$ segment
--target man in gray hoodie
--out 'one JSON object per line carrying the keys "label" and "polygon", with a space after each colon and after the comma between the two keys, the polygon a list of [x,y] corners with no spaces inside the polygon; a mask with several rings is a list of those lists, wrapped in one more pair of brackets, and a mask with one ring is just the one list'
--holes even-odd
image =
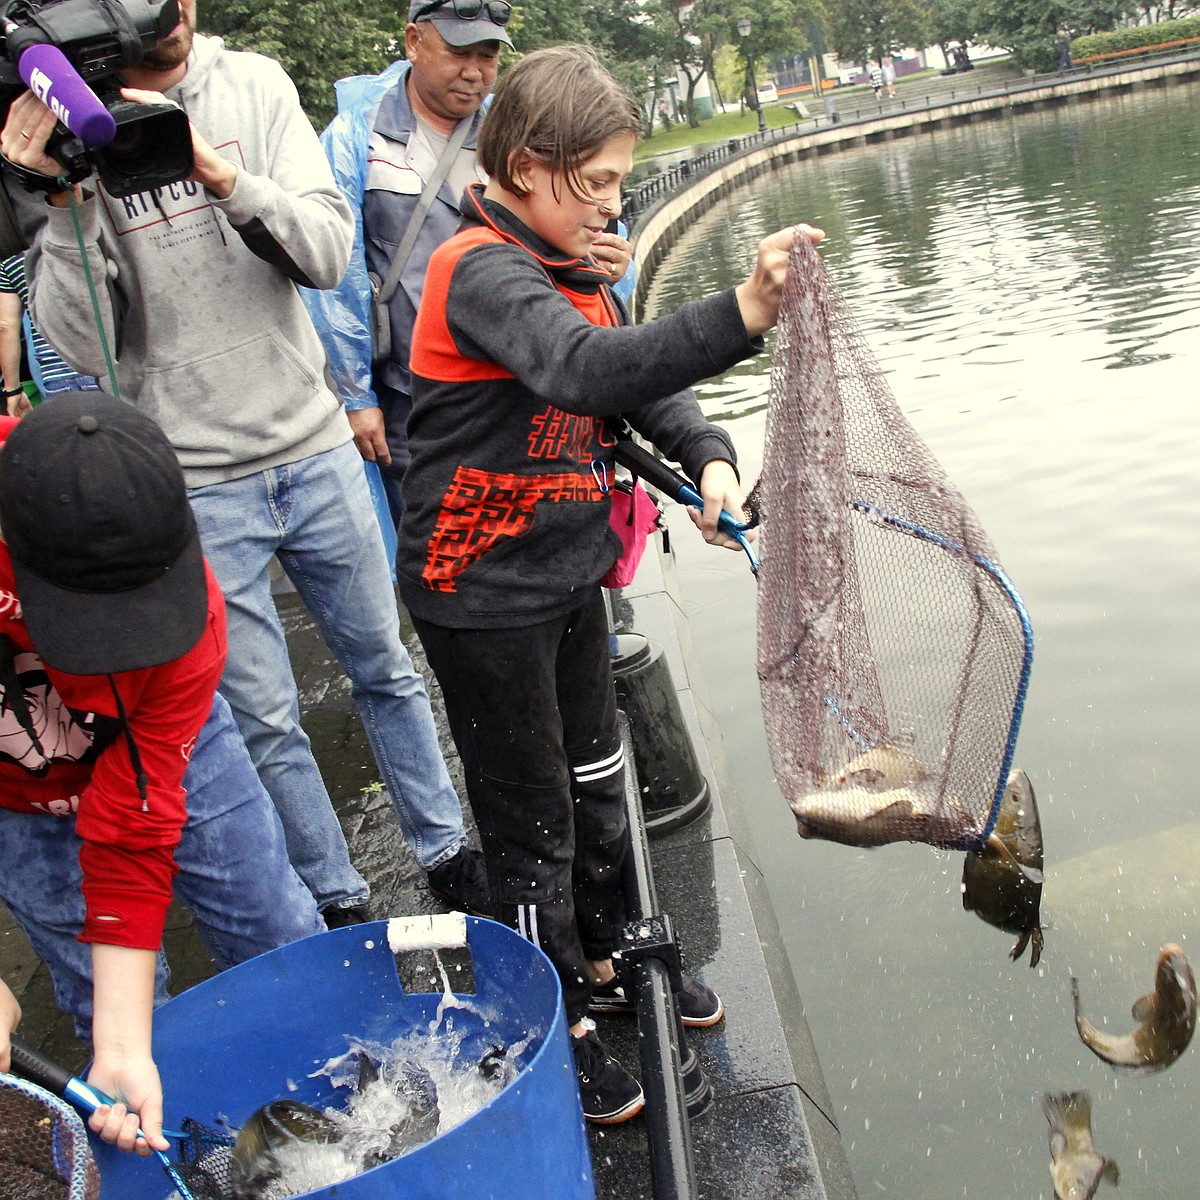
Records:
{"label": "man in gray hoodie", "polygon": [[[27,260],[33,318],[70,365],[97,377],[162,425],[180,458],[207,557],[226,597],[230,655],[221,685],[283,822],[290,857],[331,925],[365,919],[366,883],[350,863],[346,844],[299,719],[297,691],[270,589],[268,562],[277,555],[347,674],[376,759],[405,836],[434,891],[460,908],[487,909],[487,888],[478,854],[467,849],[460,804],[442,759],[427,693],[401,641],[386,553],[346,414],[325,380],[325,354],[296,288],[332,288],[346,267],[354,223],[290,81],[277,63],[196,34],[196,0],[179,0],[180,23],[136,66],[121,72],[128,99],[176,102],[189,116],[196,166],[187,180],[118,199],[94,181],[52,193],[33,218],[38,228]],[[23,169],[58,178],[64,171],[45,149],[57,118],[28,91],[13,102],[0,139],[0,152]]]}

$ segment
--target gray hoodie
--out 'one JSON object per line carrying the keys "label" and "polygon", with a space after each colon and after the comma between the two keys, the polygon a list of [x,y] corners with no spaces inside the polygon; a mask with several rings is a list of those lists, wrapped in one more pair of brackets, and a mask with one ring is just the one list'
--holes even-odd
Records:
{"label": "gray hoodie", "polygon": [[[339,281],[348,261],[355,223],[290,80],[278,64],[260,55],[227,51],[219,39],[197,36],[184,80],[168,92],[217,151],[240,167],[233,193],[221,201],[190,181],[116,200],[90,181],[91,193],[79,208],[83,238],[121,394],[162,426],[178,453],[190,487],[219,482],[309,457],[349,441],[352,435],[339,401],[326,382],[325,354],[295,285],[330,289]],[[111,386],[71,211],[45,206],[46,225],[27,258],[34,321],[71,365]]]}

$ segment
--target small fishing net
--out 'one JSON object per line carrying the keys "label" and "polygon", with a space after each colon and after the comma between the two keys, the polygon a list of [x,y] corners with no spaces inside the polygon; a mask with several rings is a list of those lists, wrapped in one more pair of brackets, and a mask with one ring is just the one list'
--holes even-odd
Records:
{"label": "small fishing net", "polygon": [[994,825],[1012,757],[1031,665],[1032,637],[1024,607],[973,512],[903,415],[852,316],[807,238],[798,235],[793,245],[773,360],[763,473],[751,498],[763,524],[763,564],[758,593],[758,667],[765,720],[775,775],[797,817],[800,834],[868,847],[906,839],[959,850],[979,846]]}
{"label": "small fishing net", "polygon": [[100,1188],[99,1174],[90,1151],[83,1122],[71,1107],[37,1085],[13,1076],[0,1074],[0,1194],[7,1200],[97,1200]]}

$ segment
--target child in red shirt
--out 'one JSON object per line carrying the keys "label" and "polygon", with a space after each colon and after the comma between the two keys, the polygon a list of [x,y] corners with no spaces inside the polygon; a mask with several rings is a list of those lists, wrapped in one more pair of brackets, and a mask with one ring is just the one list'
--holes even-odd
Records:
{"label": "child in red shirt", "polygon": [[281,827],[225,704],[216,694],[226,655],[224,602],[204,559],[175,453],[157,426],[130,406],[97,391],[58,396],[19,422],[0,417],[0,895],[50,968],[59,1003],[75,1015],[79,1033],[94,1043],[90,1083],[124,1102],[96,1113],[88,1124],[124,1150],[168,1149],[161,1133],[162,1092],[149,1047],[152,1006],[167,997],[159,950],[166,911],[176,883],[218,965],[223,967],[324,927],[311,896],[288,863]]}

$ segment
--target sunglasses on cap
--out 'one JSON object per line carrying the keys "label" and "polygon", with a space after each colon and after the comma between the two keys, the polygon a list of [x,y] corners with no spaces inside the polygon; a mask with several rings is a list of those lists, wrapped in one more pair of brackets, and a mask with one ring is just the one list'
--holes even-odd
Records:
{"label": "sunglasses on cap", "polygon": [[412,20],[416,21],[429,16],[448,6],[457,18],[468,21],[477,19],[485,13],[490,21],[499,26],[505,26],[510,20],[512,13],[512,5],[503,0],[434,0],[414,13]]}

